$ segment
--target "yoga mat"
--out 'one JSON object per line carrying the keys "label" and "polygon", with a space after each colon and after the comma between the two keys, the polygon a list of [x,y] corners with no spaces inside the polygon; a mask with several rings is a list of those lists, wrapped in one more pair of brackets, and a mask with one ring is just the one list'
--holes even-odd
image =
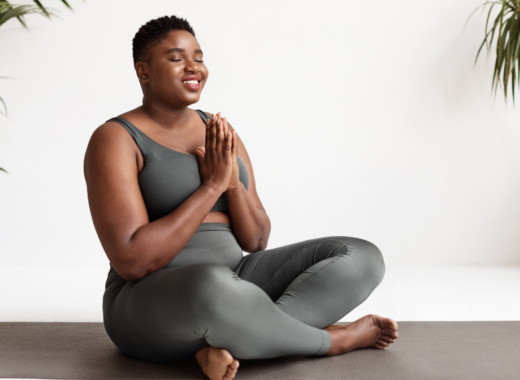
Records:
{"label": "yoga mat", "polygon": [[[340,379],[431,380],[435,379],[482,380],[520,379],[520,321],[417,322],[398,321],[400,334],[397,341],[384,350],[370,349],[355,350],[335,357],[289,356],[267,359],[241,361],[236,379],[267,379],[271,380],[320,379]],[[101,323],[37,322],[2,322],[0,326],[0,378],[82,379],[207,379],[195,361],[175,363],[157,363],[140,360],[121,353],[108,338]]]}

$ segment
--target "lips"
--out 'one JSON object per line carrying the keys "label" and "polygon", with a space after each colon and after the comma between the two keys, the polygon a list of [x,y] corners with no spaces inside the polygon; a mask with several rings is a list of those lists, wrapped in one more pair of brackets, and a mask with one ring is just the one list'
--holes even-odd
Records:
{"label": "lips", "polygon": [[196,91],[200,89],[200,85],[201,77],[196,75],[191,75],[185,77],[181,79],[182,84],[185,86],[191,90],[192,90]]}
{"label": "lips", "polygon": [[181,79],[181,81],[195,80],[199,82],[201,81],[201,77],[197,75],[190,75],[188,76],[187,76]]}

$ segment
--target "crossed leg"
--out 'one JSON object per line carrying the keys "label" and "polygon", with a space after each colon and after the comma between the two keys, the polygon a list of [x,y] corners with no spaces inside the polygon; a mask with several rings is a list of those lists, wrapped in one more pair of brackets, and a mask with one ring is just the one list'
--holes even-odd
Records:
{"label": "crossed leg", "polygon": [[239,277],[255,284],[267,293],[280,310],[304,323],[321,329],[338,321],[367,299],[372,292],[381,282],[384,276],[385,268],[383,257],[380,251],[374,244],[362,239],[343,236],[331,236],[308,240],[250,254],[244,257],[235,270]]}
{"label": "crossed leg", "polygon": [[[244,257],[235,270],[239,277],[255,284],[267,293],[273,302],[285,313],[309,325],[326,330],[331,336],[331,345],[326,355],[331,356],[361,348],[371,347],[383,349],[397,339],[397,324],[393,320],[373,315],[368,315],[347,326],[330,325],[343,317],[364,301],[381,282],[385,271],[384,260],[378,248],[368,241],[352,237],[332,236],[308,240],[272,249],[253,253]],[[233,379],[239,365],[226,350],[212,347],[197,351],[197,360],[210,379]],[[226,376],[212,376],[212,368],[217,373],[220,365],[220,372],[227,368]],[[213,367],[203,360],[213,355]]]}
{"label": "crossed leg", "polygon": [[[122,351],[145,360],[170,361],[191,359],[202,350],[213,349],[213,363],[208,363],[204,372],[212,379],[232,378],[237,371],[232,366],[237,359],[259,359],[290,355],[329,355],[341,334],[321,328],[337,321],[365,300],[381,281],[384,274],[384,264],[380,251],[372,244],[361,239],[335,236],[310,240],[246,255],[234,271],[224,265],[201,263],[160,270],[150,274],[137,283],[127,282],[118,289],[107,288],[104,309],[105,328],[110,338]],[[217,355],[229,364],[223,366]]]}

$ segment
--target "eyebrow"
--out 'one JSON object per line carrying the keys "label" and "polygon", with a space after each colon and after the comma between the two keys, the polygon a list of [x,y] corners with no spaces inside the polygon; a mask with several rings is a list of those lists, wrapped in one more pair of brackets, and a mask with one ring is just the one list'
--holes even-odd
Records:
{"label": "eyebrow", "polygon": [[[173,52],[185,52],[185,50],[181,48],[172,48],[165,52],[165,54],[167,54]],[[194,52],[196,53],[203,54],[202,50],[198,49],[197,48]]]}

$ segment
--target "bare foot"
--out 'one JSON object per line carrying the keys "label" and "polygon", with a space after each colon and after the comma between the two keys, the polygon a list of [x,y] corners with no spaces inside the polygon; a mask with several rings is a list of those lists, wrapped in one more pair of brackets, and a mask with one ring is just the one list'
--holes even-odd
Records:
{"label": "bare foot", "polygon": [[331,345],[328,352],[324,355],[329,356],[333,356],[351,351],[356,349],[369,348],[385,349],[399,337],[397,332],[398,326],[393,319],[381,317],[373,314],[369,314],[361,318],[346,326],[336,325],[331,325],[324,328],[331,336]]}
{"label": "bare foot", "polygon": [[239,361],[233,358],[233,356],[227,350],[211,346],[207,346],[199,350],[194,354],[197,362],[201,367],[205,375],[211,380],[230,380],[234,378],[237,372],[239,365]]}

